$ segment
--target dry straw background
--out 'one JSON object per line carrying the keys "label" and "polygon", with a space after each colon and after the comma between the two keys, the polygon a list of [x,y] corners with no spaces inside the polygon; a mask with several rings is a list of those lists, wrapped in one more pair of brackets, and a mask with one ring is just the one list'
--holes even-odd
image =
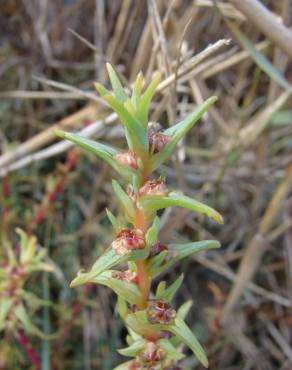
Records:
{"label": "dry straw background", "polygon": [[[64,174],[64,162],[71,143],[57,141],[51,129],[59,127],[123,147],[121,127],[93,90],[93,80],[107,84],[104,62],[110,61],[118,71],[125,85],[129,87],[141,69],[148,80],[156,69],[162,73],[162,81],[151,111],[151,120],[165,127],[172,124],[209,96],[218,95],[219,99],[181,145],[173,160],[161,169],[168,175],[170,187],[178,188],[216,208],[224,216],[225,226],[219,227],[184,210],[174,209],[163,214],[161,238],[164,242],[177,241],[179,232],[186,240],[217,239],[223,244],[221,249],[197,256],[168,274],[170,280],[181,270],[186,274],[185,282],[176,302],[192,299],[194,304],[188,321],[203,343],[210,361],[210,369],[225,370],[288,370],[292,368],[292,196],[292,109],[291,92],[292,70],[292,0],[237,0],[223,1],[201,0],[53,0],[9,0],[0,4],[0,175],[2,183],[9,181],[12,191],[11,203],[14,211],[10,226],[28,227],[32,215],[36,215],[56,183]],[[106,288],[93,288],[90,292],[69,290],[68,284],[80,268],[89,267],[93,259],[110,239],[104,206],[116,209],[110,184],[112,173],[100,161],[77,150],[78,162],[74,170],[66,175],[64,189],[53,204],[46,204],[47,217],[35,230],[41,244],[48,247],[50,258],[58,268],[55,278],[31,281],[31,288],[50,298],[56,304],[56,310],[48,309],[37,314],[35,320],[47,330],[58,331],[58,337],[50,342],[31,339],[39,350],[43,370],[56,369],[112,369],[119,360],[114,348],[121,347],[124,333],[114,314],[114,297]],[[31,367],[11,336],[3,336],[0,345],[0,369],[27,369]],[[183,369],[201,369],[194,357],[190,356],[181,365]]]}

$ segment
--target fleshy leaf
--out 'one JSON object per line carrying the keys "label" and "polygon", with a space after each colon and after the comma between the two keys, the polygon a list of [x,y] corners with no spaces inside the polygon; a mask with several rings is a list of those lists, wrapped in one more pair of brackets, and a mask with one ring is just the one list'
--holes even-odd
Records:
{"label": "fleshy leaf", "polygon": [[156,292],[156,298],[162,297],[161,296],[165,290],[166,288],[166,282],[164,281],[160,281],[157,287]]}
{"label": "fleshy leaf", "polygon": [[107,216],[111,223],[116,233],[120,232],[118,231],[124,226],[122,225],[121,225],[119,221],[113,214],[110,210],[106,209]]}
{"label": "fleshy leaf", "polygon": [[184,358],[185,356],[183,353],[179,352],[179,350],[175,347],[172,344],[169,340],[165,339],[159,339],[161,340],[157,341],[157,345],[165,351],[169,359],[178,361]]}
{"label": "fleshy leaf", "polygon": [[152,226],[149,228],[147,232],[145,237],[147,246],[153,246],[157,241],[158,234],[160,225],[160,219],[156,216],[154,219]]}
{"label": "fleshy leaf", "polygon": [[136,284],[130,283],[114,278],[112,275],[114,271],[112,270],[107,270],[87,282],[94,283],[104,285],[110,288],[119,296],[131,304],[136,304],[142,301],[142,297],[141,293]]}
{"label": "fleshy leaf", "polygon": [[145,126],[147,126],[148,120],[148,115],[150,104],[157,87],[160,83],[161,77],[160,73],[156,73],[141,98],[137,111],[137,116],[140,122]]}
{"label": "fleshy leaf", "polygon": [[5,298],[1,298],[0,307],[0,330],[2,330],[5,326],[7,322],[7,316],[9,313],[10,309],[12,306],[14,304],[12,299]]}
{"label": "fleshy leaf", "polygon": [[130,221],[133,219],[135,212],[134,206],[132,201],[129,197],[116,180],[113,180],[112,183],[113,188],[116,195],[119,200],[121,205],[127,216],[129,221]]}
{"label": "fleshy leaf", "polygon": [[[164,251],[153,257],[149,261],[148,267],[149,271],[152,276],[156,276],[170,267],[180,260],[191,255],[191,254],[195,254],[211,249],[220,248],[220,243],[216,240],[204,240],[197,242],[186,243],[180,244],[168,244],[168,251]],[[165,259],[170,253],[170,259],[167,260],[167,262],[163,263]]]}
{"label": "fleshy leaf", "polygon": [[124,103],[128,98],[128,97],[117,75],[110,63],[106,63],[106,66],[110,80],[115,96],[119,102]]}
{"label": "fleshy leaf", "polygon": [[148,139],[147,132],[146,128],[142,127],[136,119],[123,105],[112,96],[108,95],[103,97],[112,108],[118,115],[119,118],[126,129],[128,144],[130,148],[135,152],[139,153],[144,152],[148,150]]}
{"label": "fleshy leaf", "polygon": [[122,349],[118,349],[117,352],[124,356],[132,357],[136,357],[139,352],[145,347],[145,341],[143,340],[138,340],[134,342],[132,342],[134,343],[130,346],[126,348]]}
{"label": "fleshy leaf", "polygon": [[216,223],[222,224],[223,220],[222,216],[214,209],[204,204],[189,197],[180,194],[176,192],[172,192],[165,196],[146,196],[142,197],[139,201],[139,207],[140,205],[149,216],[160,209],[166,208],[171,206],[175,206],[189,209],[195,212],[199,213],[204,214],[213,219]]}
{"label": "fleshy leaf", "polygon": [[60,130],[54,130],[55,134],[60,137],[64,139],[68,140],[74,143],[87,151],[92,153],[96,155],[105,161],[118,173],[126,180],[131,180],[132,176],[138,172],[136,170],[128,166],[122,164],[118,162],[114,159],[114,155],[118,154],[117,150],[109,146],[86,138],[80,135],[72,133],[68,133]]}
{"label": "fleshy leaf", "polygon": [[218,248],[220,247],[220,243],[216,240],[204,240],[202,241],[192,242],[188,243],[170,244],[168,246],[169,250],[175,252],[175,256],[173,259],[174,263],[175,262],[192,254],[201,252],[206,250]]}
{"label": "fleshy leaf", "polygon": [[127,326],[128,326],[135,332],[141,335],[145,336],[145,335],[150,337],[154,335],[160,330],[165,327],[165,325],[155,324],[153,324],[149,323],[146,312],[146,310],[142,310],[140,311],[136,311],[138,312],[128,314],[125,319]]}
{"label": "fleshy leaf", "polygon": [[181,274],[175,281],[175,282],[161,292],[158,291],[158,295],[155,297],[158,299],[164,299],[168,301],[169,302],[172,300],[177,291],[180,287],[183,281],[184,275],[185,274]]}
{"label": "fleshy leaf", "polygon": [[144,78],[142,72],[139,72],[136,79],[134,84],[133,91],[131,99],[132,103],[137,110],[138,105],[140,101],[141,93],[144,83]]}
{"label": "fleshy leaf", "polygon": [[[173,257],[166,262],[167,263],[162,264],[164,259],[169,252],[165,251],[161,252],[160,254],[156,256],[151,258],[149,264],[149,269],[154,277],[161,272],[169,268],[174,264],[180,260],[192,254],[196,254],[203,251],[211,249],[220,248],[220,243],[215,240],[204,240],[202,241],[179,244],[169,244],[168,248]],[[158,257],[162,254],[161,258]]]}
{"label": "fleshy leaf", "polygon": [[121,317],[121,318],[125,319],[124,318],[126,315],[128,311],[128,309],[127,304],[125,300],[119,296],[117,298],[117,308],[118,312]]}
{"label": "fleshy leaf", "polygon": [[128,361],[119,365],[112,370],[129,370],[132,363],[132,359],[131,361]]}
{"label": "fleshy leaf", "polygon": [[159,267],[164,260],[168,254],[168,251],[166,250],[161,252],[155,256],[151,258],[150,259],[148,263],[148,268],[150,272],[151,270],[151,274],[153,274],[153,271],[158,267]]}
{"label": "fleshy leaf", "polygon": [[170,136],[172,138],[169,144],[167,144],[163,150],[156,154],[151,157],[151,169],[154,170],[158,168],[161,164],[169,158],[176,147],[178,143],[185,135],[199,120],[208,109],[210,105],[212,105],[217,99],[216,95],[208,99],[197,107],[193,112],[180,122],[164,131],[163,130],[163,134]]}
{"label": "fleshy leaf", "polygon": [[193,304],[191,300],[187,301],[181,305],[179,309],[177,310],[177,314],[183,319],[185,319],[188,314],[190,309],[191,309],[192,304]]}
{"label": "fleshy leaf", "polygon": [[175,319],[173,324],[167,325],[167,330],[168,330],[175,335],[180,338],[180,340],[186,344],[194,353],[200,362],[206,367],[208,367],[208,360],[202,347],[195,336],[191,331],[182,318],[178,315]]}
{"label": "fleshy leaf", "polygon": [[95,82],[94,85],[95,88],[101,97],[103,97],[107,95],[111,95],[110,91],[106,89],[103,85],[98,82]]}
{"label": "fleshy leaf", "polygon": [[134,251],[131,254],[122,256],[116,254],[114,250],[109,246],[105,251],[96,261],[89,272],[82,272],[77,275],[71,283],[69,287],[76,287],[88,283],[105,271],[113,267],[131,260],[137,260],[147,258],[148,252],[144,250],[140,250]]}
{"label": "fleshy leaf", "polygon": [[35,335],[43,339],[47,340],[52,339],[56,337],[56,335],[52,334],[46,334],[44,333],[33,324],[26,310],[22,304],[18,304],[15,308],[14,306],[14,311],[13,311],[15,315],[22,324],[24,328],[25,331],[30,334]]}

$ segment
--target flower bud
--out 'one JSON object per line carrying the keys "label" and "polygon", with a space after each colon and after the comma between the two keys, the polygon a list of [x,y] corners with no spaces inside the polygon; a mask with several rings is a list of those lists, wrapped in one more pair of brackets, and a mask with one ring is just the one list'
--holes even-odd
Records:
{"label": "flower bud", "polygon": [[134,250],[144,249],[145,245],[145,241],[143,232],[139,229],[122,229],[118,234],[116,240],[113,241],[111,245],[112,247],[118,255],[125,255],[129,254]]}
{"label": "flower bud", "polygon": [[137,159],[138,159],[136,155],[133,151],[129,150],[123,153],[116,154],[114,157],[118,162],[124,165],[132,167],[134,169],[138,169]]}
{"label": "flower bud", "polygon": [[137,274],[129,269],[125,271],[113,271],[111,275],[112,275],[113,278],[129,283],[136,283],[137,281]]}
{"label": "flower bud", "polygon": [[150,254],[151,256],[155,256],[164,251],[169,251],[168,246],[162,243],[158,242],[152,246]]}
{"label": "flower bud", "polygon": [[137,200],[137,196],[134,190],[132,185],[128,185],[127,188],[127,194],[134,204]]}
{"label": "flower bud", "polygon": [[162,252],[167,251],[167,253],[162,263],[166,263],[176,256],[176,252],[169,250],[168,246],[162,243],[158,242],[151,247],[150,255],[151,257],[155,257],[156,256]]}
{"label": "flower bud", "polygon": [[160,180],[148,180],[139,190],[139,195],[140,197],[148,195],[153,196],[163,196],[167,195],[169,191],[168,190],[164,182]]}
{"label": "flower bud", "polygon": [[151,153],[157,153],[161,151],[171,140],[171,137],[160,132],[150,132],[149,135],[149,139],[150,149]]}
{"label": "flower bud", "polygon": [[174,320],[176,316],[176,312],[166,300],[151,300],[148,302],[147,311],[147,315],[148,319],[151,324],[171,324]]}
{"label": "flower bud", "polygon": [[165,351],[157,346],[152,342],[148,342],[145,346],[144,350],[141,352],[139,356],[143,364],[146,365],[146,368],[151,368],[151,369],[156,365],[161,363],[161,362],[165,357]]}
{"label": "flower bud", "polygon": [[134,360],[132,360],[129,365],[128,368],[128,370],[141,370],[142,368],[139,363],[138,361]]}

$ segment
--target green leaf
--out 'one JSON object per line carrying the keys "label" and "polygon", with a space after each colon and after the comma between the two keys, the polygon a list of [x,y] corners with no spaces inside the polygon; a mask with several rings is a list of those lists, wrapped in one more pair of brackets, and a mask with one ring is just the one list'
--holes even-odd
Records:
{"label": "green leaf", "polygon": [[110,80],[115,96],[119,102],[124,103],[128,98],[128,96],[125,91],[115,71],[111,65],[110,63],[106,63],[106,66]]}
{"label": "green leaf", "polygon": [[140,101],[141,96],[141,92],[144,84],[144,78],[142,72],[139,72],[136,79],[134,84],[133,91],[131,99],[133,105],[136,110]]}
{"label": "green leaf", "polygon": [[128,361],[119,365],[112,370],[129,370],[132,363],[132,359],[131,361]]}
{"label": "green leaf", "polygon": [[160,221],[159,217],[156,216],[154,219],[152,226],[149,228],[145,236],[147,246],[151,247],[152,246],[157,242],[157,239],[159,231],[160,225]]}
{"label": "green leaf", "polygon": [[89,282],[103,272],[117,265],[125,262],[129,259],[129,255],[125,256],[117,255],[110,245],[105,251],[96,261],[89,272],[85,273],[79,273],[75,279],[71,282],[70,287],[76,287]]}
{"label": "green leaf", "polygon": [[148,120],[148,114],[151,101],[159,83],[160,83],[161,77],[160,73],[156,73],[153,78],[151,82],[142,96],[137,110],[137,116],[139,121],[145,126],[147,126]]}
{"label": "green leaf", "polygon": [[157,287],[156,292],[156,296],[157,298],[160,297],[165,290],[166,288],[166,282],[164,281],[160,281]]}
{"label": "green leaf", "polygon": [[131,100],[131,99],[128,98],[127,101],[124,102],[124,106],[129,113],[134,117],[136,116],[136,113],[135,108]]}
{"label": "green leaf", "polygon": [[164,251],[163,251],[151,258],[150,259],[148,263],[148,266],[149,272],[150,270],[152,275],[153,273],[152,269],[153,270],[155,270],[157,267],[161,265],[161,264],[164,260],[168,254],[168,251],[166,250]]}
{"label": "green leaf", "polygon": [[145,340],[137,340],[130,346],[126,348],[117,350],[118,353],[124,356],[131,357],[135,357],[142,351],[145,346]]}
{"label": "green leaf", "polygon": [[116,233],[118,233],[124,226],[125,225],[121,225],[118,219],[114,216],[110,210],[106,209],[107,216],[109,219]]}
{"label": "green leaf", "polygon": [[171,324],[167,325],[167,330],[168,330],[175,335],[180,338],[180,340],[184,342],[194,353],[200,362],[206,367],[208,367],[208,360],[202,347],[195,336],[191,331],[184,321],[179,315],[175,319],[173,324]]}
{"label": "green leaf", "polygon": [[112,270],[107,270],[100,274],[94,278],[93,278],[88,282],[99,284],[106,286],[110,288],[119,296],[131,304],[139,304],[143,298],[139,289],[136,284],[130,283],[114,278],[112,275],[114,271]]}
{"label": "green leaf", "polygon": [[218,241],[214,240],[204,240],[202,241],[178,244],[169,244],[168,247],[170,251],[175,252],[175,257],[173,257],[172,262],[174,263],[181,259],[186,257],[192,254],[197,253],[211,249],[219,248],[220,247],[220,243]]}
{"label": "green leaf", "polygon": [[175,206],[189,209],[195,212],[207,215],[209,217],[219,224],[223,224],[223,219],[221,215],[217,211],[210,207],[204,204],[189,197],[180,194],[175,192],[171,192],[166,196],[145,196],[141,198],[138,202],[139,206],[143,208],[147,215],[150,215],[160,209],[166,208],[171,206]]}
{"label": "green leaf", "polygon": [[90,152],[96,155],[105,161],[118,173],[126,180],[130,181],[133,175],[137,174],[136,170],[128,166],[124,165],[119,162],[115,160],[114,156],[119,153],[117,150],[111,147],[92,140],[86,138],[80,135],[72,133],[68,133],[60,130],[54,130],[55,134],[60,137],[64,139],[68,140],[74,143],[88,152]]}
{"label": "green leaf", "polygon": [[36,310],[43,306],[46,307],[50,307],[54,306],[54,303],[52,301],[45,299],[40,298],[33,293],[25,290],[21,290],[21,293],[23,300],[32,310]]}
{"label": "green leaf", "polygon": [[141,250],[133,251],[131,254],[122,256],[116,254],[114,250],[109,246],[105,251],[96,261],[89,272],[80,272],[75,279],[71,282],[70,287],[76,287],[88,283],[105,271],[113,267],[131,260],[138,260],[147,258],[149,252],[145,250]]}
{"label": "green leaf", "polygon": [[101,97],[103,97],[107,95],[111,95],[110,91],[106,89],[103,85],[98,82],[95,82],[94,85],[95,88]]}
{"label": "green leaf", "polygon": [[26,310],[22,304],[19,304],[14,307],[14,311],[13,311],[15,315],[22,324],[24,328],[25,331],[29,334],[35,335],[41,338],[42,339],[48,340],[56,338],[56,334],[46,334],[44,333],[33,324]]}
{"label": "green leaf", "polygon": [[126,129],[127,138],[129,147],[136,153],[141,154],[148,150],[148,139],[147,130],[143,127],[140,124],[132,114],[119,102],[112,96],[107,95],[103,97],[107,102],[118,115],[119,118]]}
{"label": "green leaf", "polygon": [[169,144],[166,145],[163,150],[156,154],[151,157],[151,169],[154,170],[158,168],[164,161],[170,157],[176,147],[178,143],[185,135],[203,115],[208,109],[218,98],[214,96],[208,99],[197,107],[193,112],[180,122],[164,131],[163,134],[170,136],[172,139]]}
{"label": "green leaf", "polygon": [[193,304],[191,300],[187,301],[181,305],[179,309],[177,311],[177,315],[183,319],[185,319],[188,314],[190,309],[191,309],[192,304]]}
{"label": "green leaf", "polygon": [[172,284],[166,289],[160,292],[158,292],[157,299],[164,299],[168,301],[169,302],[171,302],[178,289],[179,289],[183,281],[184,275],[185,274],[181,274],[175,281],[173,284]]}
{"label": "green leaf", "polygon": [[128,311],[128,309],[127,305],[126,300],[125,300],[120,296],[118,296],[117,301],[117,309],[119,314],[122,319],[124,319]]}
{"label": "green leaf", "polygon": [[[215,240],[205,240],[203,241],[193,242],[181,244],[172,244],[168,245],[169,251],[164,251],[160,253],[160,254],[156,256],[151,258],[148,265],[149,271],[152,276],[156,276],[163,271],[169,268],[177,262],[182,259],[192,254],[196,254],[203,251],[211,249],[220,248],[220,243]],[[174,256],[161,266],[165,258],[169,253],[169,252]]]}
{"label": "green leaf", "polygon": [[169,340],[165,339],[161,339],[157,341],[157,345],[165,351],[169,359],[178,361],[184,358],[185,358],[185,355],[183,353],[179,352],[179,349],[173,346],[171,342]]}
{"label": "green leaf", "polygon": [[140,311],[136,311],[138,312],[128,314],[125,319],[127,326],[128,326],[135,332],[143,336],[150,336],[150,337],[154,335],[160,330],[161,330],[166,327],[164,326],[166,325],[154,324],[149,323],[147,316],[146,310],[142,310]]}
{"label": "green leaf", "polygon": [[132,201],[129,197],[116,180],[112,180],[112,185],[115,193],[120,202],[121,205],[127,217],[130,222],[132,221],[135,214],[135,210],[134,205]]}
{"label": "green leaf", "polygon": [[1,298],[0,305],[0,329],[1,331],[5,327],[8,322],[7,319],[7,315],[8,315],[10,310],[13,305],[14,304],[12,299],[6,298]]}

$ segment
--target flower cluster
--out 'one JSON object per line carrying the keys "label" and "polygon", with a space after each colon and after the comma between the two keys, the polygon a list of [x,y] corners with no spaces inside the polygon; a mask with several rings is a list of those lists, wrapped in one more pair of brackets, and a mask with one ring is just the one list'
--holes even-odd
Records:
{"label": "flower cluster", "polygon": [[[107,214],[115,232],[115,237],[111,244],[97,260],[90,271],[79,273],[71,284],[72,288],[89,282],[109,286],[118,296],[118,311],[129,331],[127,338],[128,347],[117,351],[133,359],[117,367],[116,370],[128,369],[179,370],[177,362],[184,357],[179,345],[180,341],[189,347],[203,365],[207,366],[208,362],[203,349],[184,321],[190,306],[188,301],[176,310],[172,308],[171,302],[183,280],[183,275],[179,276],[172,284],[168,285],[166,281],[161,281],[155,292],[152,292],[152,281],[161,273],[182,259],[196,252],[219,247],[219,242],[212,240],[197,241],[184,244],[163,244],[158,238],[160,223],[157,211],[172,206],[186,208],[209,217],[218,223],[222,223],[222,216],[212,208],[179,192],[169,190],[164,180],[154,176],[155,170],[164,162],[170,158],[178,143],[215,101],[217,97],[212,97],[203,103],[193,112],[181,121],[165,130],[154,130],[147,120],[151,101],[160,80],[160,75],[155,75],[149,85],[144,90],[144,77],[139,73],[134,84],[131,97],[126,92],[113,68],[108,63],[107,67],[113,93],[98,83],[94,84],[101,96],[116,113],[124,127],[128,150],[122,151],[107,145],[93,141],[78,135],[61,131],[55,132],[59,137],[64,138],[95,154],[107,162],[122,178],[125,188],[113,179],[113,189],[122,211],[122,217],[117,218],[107,209]],[[128,270],[119,270],[124,263],[128,263]]]}

